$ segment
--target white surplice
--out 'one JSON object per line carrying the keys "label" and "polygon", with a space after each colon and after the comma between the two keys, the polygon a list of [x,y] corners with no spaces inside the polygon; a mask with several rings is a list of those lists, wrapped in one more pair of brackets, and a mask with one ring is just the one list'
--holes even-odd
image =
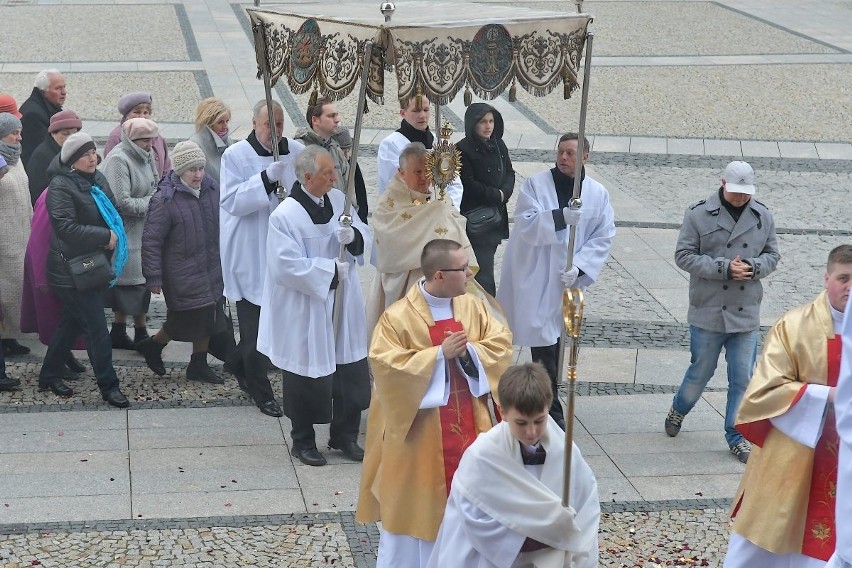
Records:
{"label": "white surplice", "polygon": [[[393,177],[397,172],[399,167],[399,157],[403,149],[412,142],[402,134],[395,131],[380,142],[377,155],[378,185],[379,194],[384,192]],[[460,178],[456,177],[446,190],[447,194],[451,199],[455,208],[459,211],[463,189]]]}
{"label": "white surplice", "polygon": [[[569,508],[562,507],[564,432],[548,417],[548,425],[541,443],[547,453],[544,466],[525,466],[522,461],[519,443],[512,435],[508,423],[502,422],[482,435],[467,449],[455,474],[445,514],[429,564],[429,568],[595,568],[598,564],[598,530],[600,519],[600,507],[595,477],[576,445],[573,449]],[[520,552],[527,537],[551,547],[532,552]]]}
{"label": "white surplice", "polygon": [[[270,217],[266,251],[267,255],[266,272],[257,343],[258,351],[267,355],[277,367],[301,376],[317,378],[332,374],[338,364],[347,364],[366,358],[369,335],[366,327],[364,303],[357,268],[364,263],[364,254],[354,257],[347,252],[346,261],[350,263],[347,279],[343,283],[342,321],[335,337],[332,319],[335,293],[330,287],[336,272],[335,260],[338,256],[340,246],[335,232],[339,225],[338,219],[344,209],[345,194],[333,188],[324,198],[330,200],[334,213],[327,224],[315,224],[302,204],[291,198],[285,199]],[[353,226],[364,238],[366,248],[370,242],[370,232],[357,216],[353,214]]]}
{"label": "white surplice", "polygon": [[[279,204],[276,193],[267,193],[261,174],[273,161],[273,156],[259,156],[248,141],[244,140],[234,144],[225,150],[221,160],[220,179],[220,248],[225,297],[232,301],[244,299],[256,305],[261,305],[266,261],[265,246],[270,215]],[[288,191],[296,180],[293,166],[295,159],[304,147],[300,142],[288,140],[289,154],[280,156],[279,160],[287,164],[286,173],[280,183]]]}
{"label": "white surplice", "polygon": [[[563,324],[561,307],[563,288],[559,271],[566,269],[569,228],[556,231],[552,211],[559,208],[555,186],[550,169],[527,178],[522,185],[515,211],[513,228],[504,254],[500,283],[496,298],[503,307],[513,335],[514,344],[522,346],[547,346],[556,342]],[[608,192],[603,185],[586,176],[582,184],[582,219],[577,227],[574,248],[574,264],[585,273],[577,281],[577,287],[585,288],[596,281],[609,255],[615,233],[614,212],[610,204]]]}
{"label": "white surplice", "polygon": [[828,566],[834,568],[852,565],[852,314],[852,302],[846,306],[845,315],[841,330],[843,344],[840,370],[835,398],[835,408],[837,428],[840,440],[836,506],[836,529],[837,533],[835,553],[829,561]]}

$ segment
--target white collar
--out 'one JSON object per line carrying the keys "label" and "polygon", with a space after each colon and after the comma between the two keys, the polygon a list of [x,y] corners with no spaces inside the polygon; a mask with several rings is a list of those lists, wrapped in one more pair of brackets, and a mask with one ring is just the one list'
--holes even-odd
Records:
{"label": "white collar", "polygon": [[421,292],[430,308],[445,309],[451,307],[452,298],[443,298],[434,296],[428,293],[425,288],[425,278],[420,278],[422,279],[418,282]]}
{"label": "white collar", "polygon": [[844,312],[838,311],[829,303],[829,306],[833,323],[834,329],[835,334],[841,334],[844,315]]}

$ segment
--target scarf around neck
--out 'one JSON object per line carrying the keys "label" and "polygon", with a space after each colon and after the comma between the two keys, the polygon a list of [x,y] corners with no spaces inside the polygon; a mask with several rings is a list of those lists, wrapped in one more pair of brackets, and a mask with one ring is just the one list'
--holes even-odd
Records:
{"label": "scarf around neck", "polygon": [[17,143],[11,144],[0,140],[0,153],[4,158],[8,166],[13,166],[17,164],[21,155],[22,147],[21,143]]}
{"label": "scarf around neck", "polygon": [[113,262],[113,267],[115,278],[110,282],[109,286],[114,288],[118,279],[123,272],[128,258],[127,238],[122,220],[118,212],[115,207],[97,183],[92,182],[91,189],[91,194],[102,217],[109,227],[117,236],[117,240]]}

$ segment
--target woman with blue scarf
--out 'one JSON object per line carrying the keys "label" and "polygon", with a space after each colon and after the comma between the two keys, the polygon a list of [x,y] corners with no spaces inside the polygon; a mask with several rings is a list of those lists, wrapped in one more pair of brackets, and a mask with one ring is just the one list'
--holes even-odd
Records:
{"label": "woman with blue scarf", "polygon": [[[123,225],[107,180],[97,169],[98,158],[93,140],[87,133],[79,132],[69,137],[47,171],[51,180],[48,188],[47,207],[53,231],[47,267],[48,282],[63,302],[61,321],[49,345],[39,377],[39,390],[50,390],[58,396],[70,397],[74,391],[62,379],[65,356],[78,334],[83,333],[87,341],[89,358],[103,399],[110,405],[122,408],[129,406],[129,402],[119,387],[119,381],[112,363],[112,347],[104,312],[103,293],[106,286],[114,286],[127,261],[127,241]],[[70,271],[69,260],[85,255],[96,256],[103,253],[111,262],[115,277],[100,287],[78,289]]]}

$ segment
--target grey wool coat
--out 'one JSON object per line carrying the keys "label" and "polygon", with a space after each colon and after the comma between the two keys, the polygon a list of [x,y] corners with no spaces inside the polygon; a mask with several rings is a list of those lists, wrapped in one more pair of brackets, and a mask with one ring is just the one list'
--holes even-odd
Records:
{"label": "grey wool coat", "polygon": [[[751,197],[736,223],[724,206],[718,191],[707,198],[687,208],[676,246],[675,259],[677,266],[690,274],[688,324],[710,331],[724,333],[735,333],[758,330],[760,325],[759,309],[763,294],[761,280],[775,270],[780,258],[773,216],[767,207]],[[753,279],[748,281],[731,280],[730,275],[730,263],[738,256],[753,267]]]}
{"label": "grey wool coat", "polygon": [[157,189],[158,176],[152,150],[144,151],[122,132],[120,143],[113,148],[101,166],[101,170],[107,179],[115,197],[117,208],[122,218],[127,236],[128,258],[124,270],[117,283],[123,286],[145,284],[141,261],[141,243],[144,224],[151,197]]}

